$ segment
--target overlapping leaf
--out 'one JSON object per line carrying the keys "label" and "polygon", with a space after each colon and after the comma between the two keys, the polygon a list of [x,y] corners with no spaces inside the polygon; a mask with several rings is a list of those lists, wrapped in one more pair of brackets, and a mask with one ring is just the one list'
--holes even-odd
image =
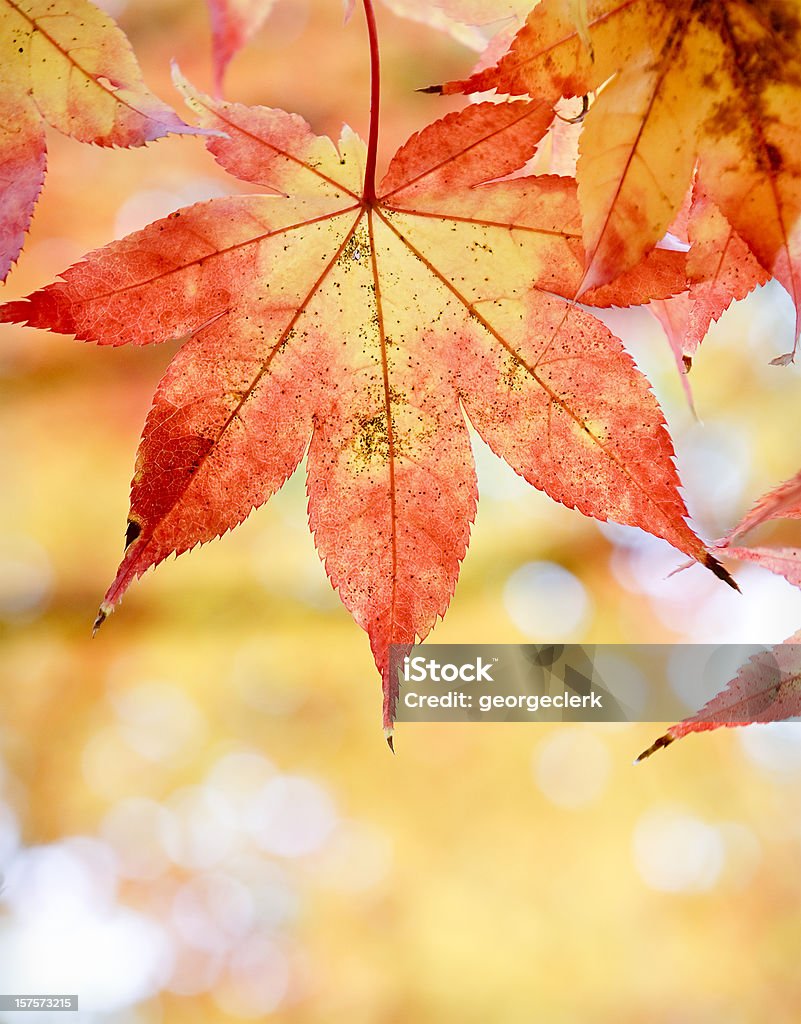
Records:
{"label": "overlapping leaf", "polygon": [[212,31],[212,42],[215,82],[218,92],[222,92],[222,84],[226,69],[232,58],[255,34],[264,25],[274,6],[274,0],[208,0]]}
{"label": "overlapping leaf", "polygon": [[735,545],[731,542],[759,526],[777,519],[790,519],[801,518],[801,473],[784,482],[761,497],[752,508],[724,538],[717,542],[716,547],[727,557],[756,564],[786,578],[793,585],[801,587],[801,549]]}
{"label": "overlapping leaf", "polygon": [[801,472],[760,497],[729,533],[716,545],[721,548],[728,546],[735,539],[765,523],[780,518],[801,518]]}
{"label": "overlapping leaf", "polygon": [[[417,22],[446,33],[464,45],[478,52],[483,51],[487,44],[487,35],[480,26],[486,22],[495,20],[492,16],[482,21],[480,11],[477,19],[471,20],[470,15],[466,18],[459,16],[464,12],[457,10],[454,14],[449,5],[443,7],[428,0],[384,0],[385,6],[397,16]],[[522,17],[515,22],[515,30],[522,22]],[[511,35],[506,41],[510,41]]]}
{"label": "overlapping leaf", "polygon": [[777,277],[801,308],[801,235],[797,226],[801,209],[801,155],[797,143],[797,113],[801,105],[801,7],[796,0],[720,0],[711,4],[684,0],[588,0],[588,24],[592,53],[583,43],[563,0],[545,0],[533,10],[509,51],[495,67],[443,88],[442,92],[489,90],[547,98],[601,90],[587,117],[582,137],[578,176],[588,264],[583,287],[609,280],[635,263],[667,230],[684,196],[697,162],[699,183],[767,271]]}
{"label": "overlapping leaf", "polygon": [[[508,44],[511,39],[511,33],[521,26],[529,13],[539,0],[384,0],[387,6],[397,13],[448,31],[458,38],[469,41],[471,37],[465,35],[462,30],[464,26],[486,27],[491,32],[498,30]],[[587,0],[563,0],[565,9],[586,47],[591,45],[587,21]],[[487,39],[479,34],[478,39]]]}
{"label": "overlapping leaf", "polygon": [[448,19],[452,25],[486,26],[505,22],[519,26],[537,0],[385,0],[388,6],[399,14],[442,27],[447,27],[447,22],[439,19]]}
{"label": "overlapping leaf", "polygon": [[[622,345],[599,321],[570,302],[584,270],[575,182],[554,177],[496,180],[524,165],[552,116],[547,103],[476,104],[433,124],[404,144],[391,163],[376,200],[363,198],[365,145],[346,128],[337,147],[293,114],[214,101],[183,88],[204,125],[228,134],[207,144],[226,170],[280,194],[239,196],[197,204],[88,256],[45,289],[0,309],[1,319],[46,327],[105,345],[148,344],[188,336],[159,384],[137,457],[125,556],[101,607],[101,622],[134,579],[173,552],[180,553],[235,526],[282,485],[308,450],[309,520],[332,583],[358,623],[367,630],[385,688],[384,720],[391,727],[397,686],[388,673],[388,645],[422,638],[447,607],[467,545],[478,496],[464,412],[490,446],[531,483],[584,514],[643,527],[728,578],[687,524],[662,411]],[[586,301],[624,304],[674,292],[685,280],[684,254],[656,250],[644,265]]]}
{"label": "overlapping leaf", "polygon": [[801,587],[801,549],[795,548],[743,547],[732,547],[727,550],[727,555],[738,560],[752,562],[778,575],[782,576],[795,586]]}
{"label": "overlapping leaf", "polygon": [[690,247],[687,258],[688,290],[668,299],[655,301],[648,307],[662,325],[681,371],[687,373],[697,351],[711,324],[717,321],[733,301],[743,298],[758,285],[766,282],[770,277],[709,197],[696,188],[687,217],[686,232]]}
{"label": "overlapping leaf", "polygon": [[[475,27],[498,22],[518,28],[531,5],[530,0],[434,0],[384,0],[385,5],[396,14],[447,32],[466,45],[478,50],[483,49],[487,40]],[[221,94],[224,75],[230,61],[256,34],[268,20],[276,0],[208,0],[212,31],[212,46],[216,89]],[[355,6],[355,0],[342,0],[346,20],[351,17]]]}
{"label": "overlapping leaf", "polygon": [[[801,715],[801,631],[780,644],[751,658],[722,691],[713,698],[696,714],[673,726],[638,757],[638,761],[645,759],[657,750],[693,732],[707,731],[724,726],[739,726],[760,722],[774,722]],[[801,549],[735,546],[731,542],[759,526],[777,519],[801,518],[801,472],[762,496],[727,535],[717,542],[716,548],[725,556],[755,564],[785,578],[793,585],[801,587]]]}
{"label": "overlapping leaf", "polygon": [[78,140],[105,146],[138,146],[172,132],[197,133],[146,88],[127,39],[110,18],[86,0],[0,0],[0,37],[4,57],[0,69],[0,174],[4,183],[0,199],[0,280],[4,280],[19,255],[44,180],[46,163],[45,123]]}
{"label": "overlapping leaf", "polygon": [[744,664],[725,688],[708,702],[698,713],[672,727],[637,757],[637,761],[642,761],[658,750],[692,733],[709,731],[722,727],[734,727],[757,723],[777,722],[801,715],[801,631],[788,638],[785,642],[753,656]]}
{"label": "overlapping leaf", "polygon": [[[490,26],[502,28],[507,46],[513,32],[521,25],[535,0],[384,0],[385,6],[399,16],[423,23],[448,33],[469,47],[480,51],[486,46],[487,36],[477,27]],[[222,92],[222,84],[227,66],[239,50],[248,43],[267,21],[275,4],[275,0],[208,0],[212,29],[215,81],[218,92]],[[349,20],[355,6],[355,0],[343,0],[345,16]],[[580,18],[580,8],[583,0],[568,0],[576,9],[576,19]]]}

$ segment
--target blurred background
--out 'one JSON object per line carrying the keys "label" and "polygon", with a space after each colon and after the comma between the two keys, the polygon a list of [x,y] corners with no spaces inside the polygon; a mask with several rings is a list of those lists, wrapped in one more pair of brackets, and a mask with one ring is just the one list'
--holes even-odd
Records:
{"label": "blurred background", "polygon": [[[152,392],[172,353],[167,348],[102,350],[42,332],[5,327],[0,348],[0,930],[0,992],[80,993],[82,1021],[134,1024],[253,1020],[387,1024],[436,1022],[726,1024],[798,1021],[801,876],[801,734],[793,723],[692,737],[634,770],[631,759],[661,731],[657,725],[408,725],[398,729],[393,759],[380,729],[380,686],[365,638],[332,594],[308,533],[302,475],[234,533],[143,578],[93,642],[90,623],[121,554],[134,452]],[[681,559],[666,545],[633,530],[596,524],[534,492],[476,441],[481,500],[471,546],[449,614],[430,637],[438,642],[779,642],[801,627],[801,593],[757,567],[736,567],[742,597],[699,568],[665,579]],[[801,467],[798,368],[768,365],[793,342],[790,303],[781,289],[770,284],[730,310],[703,344],[691,375],[698,418],[690,411],[661,328],[645,309],[606,315],[650,378],[667,414],[689,507],[704,538],[721,536],[756,497]],[[241,188],[218,169],[197,138],[169,139],[134,152],[103,152],[50,133],[49,176],[23,256],[3,291],[9,300],[46,283],[85,252],[182,206]],[[227,97],[299,110],[318,131],[338,133],[342,119],[366,133],[368,66],[361,12],[344,28],[339,0],[279,0],[270,21],[228,71]],[[381,9],[384,161],[407,135],[452,107],[414,89],[466,73],[476,56],[459,42]],[[204,6],[181,0],[114,0],[112,11],[129,34],[151,88],[179,107],[168,73],[170,58],[200,87],[211,87],[210,43]],[[678,659],[671,680],[690,713],[700,702]],[[762,535],[798,546],[797,523]]]}

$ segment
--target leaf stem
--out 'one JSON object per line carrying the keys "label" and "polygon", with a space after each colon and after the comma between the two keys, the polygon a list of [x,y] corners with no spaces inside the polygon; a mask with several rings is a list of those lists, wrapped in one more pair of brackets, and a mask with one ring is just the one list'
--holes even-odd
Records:
{"label": "leaf stem", "polygon": [[380,86],[380,66],[378,36],[373,0],[363,0],[369,40],[371,81],[370,96],[370,121],[363,193],[363,201],[366,206],[371,206],[376,198],[375,176],[379,128]]}

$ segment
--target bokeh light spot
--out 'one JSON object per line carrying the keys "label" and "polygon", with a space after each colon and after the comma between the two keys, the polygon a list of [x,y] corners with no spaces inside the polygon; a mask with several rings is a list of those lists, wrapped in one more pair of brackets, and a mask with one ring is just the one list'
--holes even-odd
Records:
{"label": "bokeh light spot", "polygon": [[556,563],[541,561],[526,563],[510,576],[504,589],[503,600],[508,615],[517,628],[529,638],[547,641],[574,639],[586,625],[590,614],[590,602],[584,586],[575,575]]}
{"label": "bokeh light spot", "polygon": [[605,790],[611,769],[611,762],[606,744],[590,730],[577,727],[561,726],[546,737],[536,749],[533,761],[533,771],[535,780],[542,793],[555,805],[568,809],[577,809],[595,802]]}
{"label": "bokeh light spot", "polygon": [[633,855],[637,870],[646,885],[653,889],[665,892],[699,892],[711,889],[717,883],[725,862],[725,847],[720,831],[691,814],[674,808],[654,808],[644,813],[637,822],[633,835]]}

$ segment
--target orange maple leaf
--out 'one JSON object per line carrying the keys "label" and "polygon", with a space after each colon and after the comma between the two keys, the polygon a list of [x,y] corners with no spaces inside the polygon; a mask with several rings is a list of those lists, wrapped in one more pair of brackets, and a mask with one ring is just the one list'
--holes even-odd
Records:
{"label": "orange maple leaf", "polygon": [[563,0],[542,0],[498,64],[471,77],[433,90],[447,93],[487,90],[549,99],[600,91],[584,122],[577,173],[587,255],[583,289],[611,279],[635,263],[664,234],[680,206],[697,163],[698,183],[761,262],[790,292],[797,309],[801,309],[801,151],[798,142],[798,111],[801,107],[801,7],[796,0],[722,0],[698,3],[693,0],[587,0],[587,26],[592,47],[586,47]]}
{"label": "orange maple leaf", "polygon": [[20,253],[45,176],[46,160],[45,122],[79,141],[106,146],[136,147],[170,133],[198,134],[201,130],[188,125],[146,88],[128,40],[108,15],[86,0],[0,0],[0,34],[4,56],[0,72],[0,175],[5,183],[0,196],[0,280],[4,280]]}
{"label": "orange maple leaf", "polygon": [[[597,319],[571,302],[584,270],[575,181],[551,176],[497,180],[523,166],[552,118],[549,104],[529,101],[472,105],[416,133],[396,154],[379,189],[375,188],[377,80],[375,73],[369,145],[345,127],[338,147],[295,114],[215,101],[179,83],[204,126],[227,134],[206,143],[221,165],[239,177],[279,193],[221,198],[194,205],[89,255],[40,292],[0,308],[0,320],[45,327],[104,345],[145,344],[187,338],[159,384],[137,456],[125,555],[97,619],[105,619],[132,581],[162,559],[227,532],[281,487],[306,453],[310,525],[330,579],[356,620],[367,631],[384,683],[384,724],[391,731],[398,687],[389,674],[389,646],[424,637],[447,608],[468,542],[478,494],[465,414],[488,444],[534,486],[587,515],[643,527],[731,580],[686,523],[670,441],[658,403],[620,342]],[[586,301],[625,304],[671,294],[685,284],[685,254],[656,250],[643,266]]]}

